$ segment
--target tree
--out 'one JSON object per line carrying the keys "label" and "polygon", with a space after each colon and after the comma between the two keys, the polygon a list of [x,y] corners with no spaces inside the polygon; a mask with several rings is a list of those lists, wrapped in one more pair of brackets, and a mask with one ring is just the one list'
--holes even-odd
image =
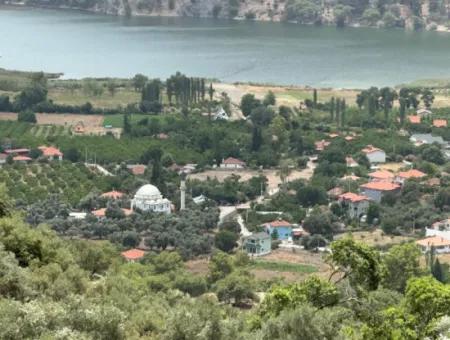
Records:
{"label": "tree", "polygon": [[313,103],[315,109],[317,107],[318,97],[317,89],[314,89],[313,92]]}
{"label": "tree", "polygon": [[432,105],[435,98],[433,93],[430,89],[426,88],[424,89],[422,89],[422,94],[421,99],[424,103],[424,104],[427,109],[430,109]]}
{"label": "tree", "polygon": [[81,158],[81,155],[78,149],[74,147],[72,147],[64,151],[64,157],[65,159],[74,163],[78,162]]}
{"label": "tree", "polygon": [[276,104],[276,99],[275,94],[271,91],[269,91],[265,96],[263,101],[263,105],[265,106],[269,106],[272,105],[272,106]]}
{"label": "tree", "polygon": [[208,277],[208,281],[212,283],[216,282],[224,278],[231,273],[234,269],[233,262],[231,256],[223,252],[216,252],[211,258],[208,266],[209,272]]}
{"label": "tree", "polygon": [[29,110],[25,110],[27,111],[23,111],[19,112],[18,117],[18,121],[21,122],[35,123],[37,122],[36,118],[35,113]]}
{"label": "tree", "polygon": [[389,112],[392,110],[394,102],[398,97],[398,96],[397,92],[393,89],[389,87],[385,87],[380,89],[380,106],[383,110],[384,111],[385,121],[388,121],[389,116]]}
{"label": "tree", "polygon": [[320,187],[310,186],[312,185],[307,185],[297,190],[296,197],[299,203],[304,207],[310,207],[316,205],[321,205],[327,203],[327,195],[324,189]]}
{"label": "tree", "polygon": [[41,85],[35,84],[27,87],[15,97],[14,105],[14,109],[21,111],[26,111],[24,110],[32,109],[34,105],[39,104],[37,103],[45,102],[47,98],[47,89]]}
{"label": "tree", "polygon": [[420,264],[420,259],[422,255],[420,249],[413,243],[404,244],[393,246],[383,258],[386,268],[386,275],[383,279],[383,286],[384,286],[390,289],[398,291],[402,293],[405,291],[407,282],[410,278],[417,277],[424,274]]}
{"label": "tree", "polygon": [[37,148],[32,148],[34,149],[31,149],[29,154],[30,158],[34,159],[38,159],[42,154],[42,151],[41,150]]}
{"label": "tree", "polygon": [[210,100],[211,102],[213,99],[213,97],[215,90],[213,87],[212,83],[211,82],[208,90],[208,92]]}
{"label": "tree", "polygon": [[107,83],[107,87],[108,91],[113,98],[115,94],[116,93],[116,89],[117,87],[115,81],[111,79],[109,79]]}
{"label": "tree", "polygon": [[331,254],[328,255],[327,262],[332,266],[333,270],[330,276],[330,281],[336,274],[340,275],[337,282],[347,279],[354,288],[358,290],[361,288],[368,290],[376,290],[378,287],[384,275],[384,267],[380,255],[377,251],[363,243],[356,242],[349,238],[345,238],[336,241],[331,244]]}
{"label": "tree", "polygon": [[123,130],[124,134],[130,135],[132,129],[130,121],[131,114],[127,113],[123,115]]}
{"label": "tree", "polygon": [[237,245],[237,240],[239,239],[239,235],[237,233],[227,230],[220,230],[215,236],[215,246],[219,249],[227,253],[232,251]]}
{"label": "tree", "polygon": [[442,270],[442,266],[438,258],[437,257],[433,264],[431,269],[431,273],[435,279],[442,283],[445,283],[445,278]]}
{"label": "tree", "polygon": [[149,78],[144,75],[140,74],[137,74],[133,77],[132,82],[133,86],[136,92],[141,92],[144,88],[145,84],[147,83],[148,79]]}
{"label": "tree", "polygon": [[240,107],[242,112],[245,117],[249,116],[253,110],[259,106],[261,104],[259,100],[255,98],[254,94],[245,94],[241,99]]}
{"label": "tree", "polygon": [[330,213],[325,213],[314,211],[305,219],[303,226],[306,231],[313,235],[316,234],[324,235],[326,237],[331,238],[333,233],[332,222]]}
{"label": "tree", "polygon": [[219,301],[223,301],[227,303],[234,301],[234,305],[239,306],[244,300],[249,299],[257,299],[253,292],[254,288],[254,284],[252,279],[250,273],[246,272],[239,272],[237,271],[232,273],[224,278],[216,282],[214,286],[214,290],[216,291]]}

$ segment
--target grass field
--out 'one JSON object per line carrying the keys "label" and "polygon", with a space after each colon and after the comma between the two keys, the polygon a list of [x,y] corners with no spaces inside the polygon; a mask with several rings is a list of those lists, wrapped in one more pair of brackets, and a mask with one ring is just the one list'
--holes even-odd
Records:
{"label": "grass field", "polygon": [[96,108],[117,108],[119,105],[126,106],[130,104],[139,102],[141,95],[133,90],[126,88],[119,88],[113,97],[105,88],[105,90],[102,95],[98,96],[87,95],[80,89],[72,90],[61,88],[50,88],[49,91],[48,97],[58,104],[75,105],[79,106],[89,102]]}
{"label": "grass field", "polygon": [[313,273],[319,271],[315,266],[303,264],[298,264],[287,262],[280,262],[261,260],[256,260],[251,263],[251,267],[255,269],[260,269],[273,271],[280,272],[305,273]]}

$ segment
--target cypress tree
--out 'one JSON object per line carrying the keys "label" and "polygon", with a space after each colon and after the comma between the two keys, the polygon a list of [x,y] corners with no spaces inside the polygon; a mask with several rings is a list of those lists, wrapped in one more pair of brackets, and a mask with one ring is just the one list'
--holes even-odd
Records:
{"label": "cypress tree", "polygon": [[317,93],[317,89],[314,89],[313,92],[313,107],[316,108],[317,106],[317,101],[318,97]]}
{"label": "cypress tree", "polygon": [[330,103],[330,113],[331,121],[334,121],[334,117],[335,105],[335,99],[336,98],[332,97]]}
{"label": "cypress tree", "polygon": [[336,99],[335,107],[336,111],[335,109],[335,115],[336,123],[339,127],[340,117],[340,112],[341,108],[340,99],[338,99],[340,98]]}
{"label": "cypress tree", "polygon": [[437,257],[431,269],[431,272],[434,278],[439,281],[444,283],[444,277],[441,264],[440,263],[438,258]]}
{"label": "cypress tree", "polygon": [[213,100],[213,96],[215,91],[211,82],[210,85],[208,92],[210,100],[211,101]]}
{"label": "cypress tree", "polygon": [[345,124],[345,116],[346,106],[345,99],[342,99],[341,102],[341,111],[340,109],[341,115],[341,123],[340,121],[342,128]]}

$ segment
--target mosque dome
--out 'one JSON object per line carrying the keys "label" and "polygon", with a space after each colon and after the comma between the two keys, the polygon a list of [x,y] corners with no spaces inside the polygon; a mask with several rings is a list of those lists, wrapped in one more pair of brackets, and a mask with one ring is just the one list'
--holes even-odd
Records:
{"label": "mosque dome", "polygon": [[138,190],[135,195],[135,198],[139,199],[150,200],[156,200],[161,198],[162,197],[161,193],[157,187],[153,185],[149,184],[147,184],[138,189]]}

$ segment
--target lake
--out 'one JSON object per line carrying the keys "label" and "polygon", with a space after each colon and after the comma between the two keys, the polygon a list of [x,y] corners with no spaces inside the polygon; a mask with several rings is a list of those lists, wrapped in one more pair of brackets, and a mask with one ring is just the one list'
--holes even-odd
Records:
{"label": "lake", "polygon": [[164,78],[178,70],[189,75],[215,78],[225,81],[246,81],[266,83],[307,85],[319,87],[344,87],[355,88],[390,85],[426,78],[450,78],[450,33],[422,32],[360,28],[317,27],[283,23],[236,21],[190,18],[124,18],[68,11],[33,9],[0,8],[0,68],[56,72],[64,72],[66,78],[78,78],[90,76],[130,77],[137,73]]}

